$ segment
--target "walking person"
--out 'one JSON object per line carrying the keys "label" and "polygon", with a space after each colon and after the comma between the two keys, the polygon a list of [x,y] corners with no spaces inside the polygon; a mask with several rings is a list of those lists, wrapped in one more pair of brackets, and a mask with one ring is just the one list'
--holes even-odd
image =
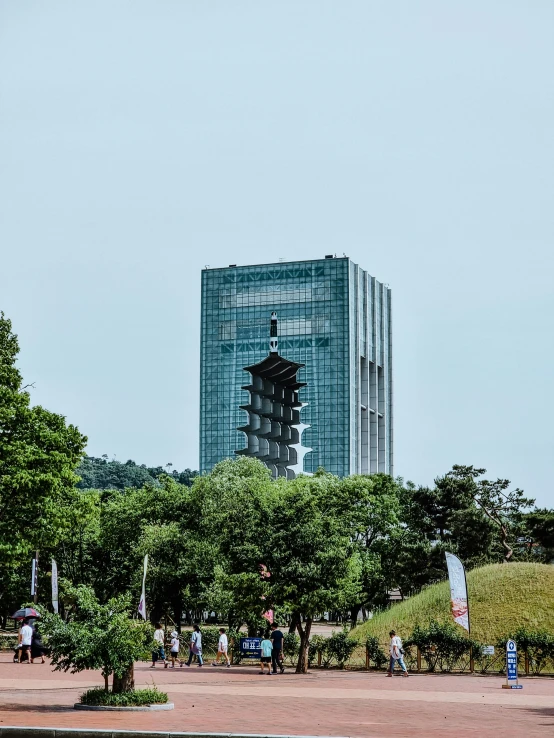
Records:
{"label": "walking person", "polygon": [[202,635],[199,627],[196,623],[193,627],[193,631],[189,646],[189,657],[186,666],[190,667],[194,656],[196,656],[198,663],[198,667],[202,667],[203,663],[202,656]]}
{"label": "walking person", "polygon": [[397,661],[401,669],[403,677],[409,677],[408,672],[403,659],[404,651],[402,646],[402,642],[399,636],[398,637],[393,629],[389,634],[390,638],[390,644],[389,648],[390,652],[390,661],[389,670],[387,673],[387,677],[392,677],[395,664]]}
{"label": "walking person", "polygon": [[219,633],[220,633],[218,645],[218,649],[216,659],[212,662],[212,666],[216,666],[220,664],[220,659],[222,656],[225,658],[227,667],[230,668],[231,664],[228,654],[228,639],[224,628],[220,628]]}
{"label": "walking person", "polygon": [[19,652],[19,663],[23,663],[24,659],[23,658],[26,654],[26,663],[31,664],[31,651],[33,631],[32,627],[29,624],[29,620],[24,620],[24,623],[19,632],[19,642],[18,646]]}
{"label": "walking person", "polygon": [[277,673],[278,668],[281,674],[283,674],[285,670],[283,664],[283,648],[284,636],[282,632],[274,622],[270,627],[271,629],[271,633],[270,637],[273,646],[271,655],[272,659],[272,669],[273,673]]}
{"label": "walking person", "polygon": [[155,623],[154,642],[154,648],[152,652],[152,664],[150,668],[155,668],[158,659],[162,659],[165,667],[167,667],[164,645],[165,645],[165,634],[160,623]]}
{"label": "walking person", "polygon": [[180,645],[179,635],[177,631],[173,631],[171,634],[170,650],[171,662],[171,668],[175,668],[175,661],[178,660],[179,655]]}
{"label": "walking person", "polygon": [[266,634],[260,644],[261,650],[261,669],[260,674],[264,674],[264,667],[267,663],[268,675],[271,675],[271,665],[273,645],[271,641]]}

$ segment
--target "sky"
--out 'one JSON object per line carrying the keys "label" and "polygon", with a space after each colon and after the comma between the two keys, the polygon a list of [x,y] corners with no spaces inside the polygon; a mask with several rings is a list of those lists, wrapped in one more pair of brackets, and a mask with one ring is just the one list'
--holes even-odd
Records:
{"label": "sky", "polygon": [[487,468],[487,476],[507,478],[544,506],[554,507],[551,474],[553,445],[554,181],[554,3],[550,0],[232,0],[97,0],[93,2],[0,0],[0,303],[21,341],[20,367],[26,382],[33,382],[32,401],[64,415],[88,436],[88,454],[177,468],[198,467],[200,272],[204,268],[345,254],[393,290],[395,474],[425,485],[457,463]]}

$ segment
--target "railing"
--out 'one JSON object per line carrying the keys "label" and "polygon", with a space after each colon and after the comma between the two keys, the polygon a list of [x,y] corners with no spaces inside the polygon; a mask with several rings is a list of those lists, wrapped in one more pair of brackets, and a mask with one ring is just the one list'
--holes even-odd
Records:
{"label": "railing", "polygon": [[[406,666],[409,671],[420,673],[474,673],[503,675],[505,671],[505,652],[501,649],[496,649],[494,655],[474,654],[469,651],[459,657],[441,656],[437,651],[424,654],[418,647],[412,646],[405,648],[404,659]],[[358,646],[348,660],[341,665],[326,659],[320,650],[310,659],[312,668],[343,668],[349,670],[367,670],[384,671],[388,669],[388,657],[386,663],[378,665],[371,660],[369,650],[364,646]],[[518,668],[520,674],[528,676],[554,676],[554,658],[536,659],[525,651],[519,651],[518,656]],[[383,644],[382,649],[386,654],[388,650],[388,644]]]}

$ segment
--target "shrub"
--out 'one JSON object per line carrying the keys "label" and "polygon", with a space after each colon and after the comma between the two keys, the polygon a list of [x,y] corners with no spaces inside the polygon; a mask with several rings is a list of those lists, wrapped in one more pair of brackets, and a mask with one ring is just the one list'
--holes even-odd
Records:
{"label": "shrub", "polygon": [[283,655],[285,659],[288,658],[292,662],[298,656],[300,649],[300,637],[295,633],[287,633],[284,635],[283,646]]}
{"label": "shrub", "polygon": [[531,672],[536,675],[542,671],[549,660],[554,660],[554,636],[548,632],[543,630],[529,630],[524,627],[521,627],[513,633],[501,639],[496,646],[505,652],[507,639],[512,639],[515,641],[518,649],[518,658],[521,658],[522,653],[526,653],[528,658]]}
{"label": "shrub", "polygon": [[358,641],[350,636],[347,630],[336,633],[335,632],[327,639],[326,654],[329,660],[329,663],[335,660],[340,668],[344,668],[345,663],[349,660],[358,645]]}
{"label": "shrub", "polygon": [[316,659],[318,653],[322,653],[322,664],[323,662],[323,658],[326,653],[328,641],[328,638],[320,635],[315,635],[310,638],[309,644],[308,661],[311,667]]}
{"label": "shrub", "polygon": [[16,635],[12,637],[6,637],[2,639],[0,650],[11,650],[15,649],[18,644],[19,639]]}
{"label": "shrub", "polygon": [[474,662],[478,671],[483,674],[490,673],[502,673],[505,668],[505,660],[502,655],[502,649],[495,648],[495,653],[491,655],[483,653],[484,645],[480,645],[479,648],[473,650],[473,656]]}
{"label": "shrub", "polygon": [[85,705],[94,706],[110,706],[117,707],[146,706],[152,704],[164,704],[168,702],[168,697],[167,693],[161,692],[155,687],[120,693],[107,692],[102,688],[97,688],[91,689],[83,693],[80,697],[80,703]]}
{"label": "shrub", "polygon": [[457,662],[465,655],[469,656],[471,647],[475,648],[475,653],[479,652],[480,644],[466,637],[452,623],[440,623],[432,619],[426,627],[416,626],[411,636],[405,643],[407,649],[411,644],[419,647],[421,653],[428,665],[428,669],[432,672],[438,669],[442,671],[451,671]]}
{"label": "shrub", "polygon": [[368,636],[365,643],[366,651],[369,657],[370,663],[373,663],[377,669],[382,668],[390,659],[380,646],[378,638],[374,636]]}

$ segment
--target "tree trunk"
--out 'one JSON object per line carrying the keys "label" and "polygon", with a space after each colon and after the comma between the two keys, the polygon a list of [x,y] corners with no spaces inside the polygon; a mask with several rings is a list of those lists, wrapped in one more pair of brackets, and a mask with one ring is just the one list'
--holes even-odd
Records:
{"label": "tree trunk", "polygon": [[181,632],[181,627],[182,609],[183,605],[182,602],[182,598],[179,596],[174,599],[172,605],[173,603],[173,608],[175,629],[179,632]]}
{"label": "tree trunk", "polygon": [[351,629],[354,629],[357,625],[357,621],[361,608],[362,610],[361,604],[359,604],[354,606],[351,610]]}
{"label": "tree trunk", "polygon": [[151,608],[150,613],[150,619],[151,623],[155,624],[156,623],[161,622],[163,613],[162,609],[158,604],[154,604]]}
{"label": "tree trunk", "polygon": [[227,621],[229,630],[235,630],[239,631],[242,625],[242,620],[239,619],[233,611],[229,611],[227,618]]}
{"label": "tree trunk", "polygon": [[297,623],[297,629],[301,640],[298,661],[296,669],[296,673],[306,674],[308,670],[308,662],[309,642],[312,624],[312,617],[307,617],[304,629],[302,626],[300,618]]}
{"label": "tree trunk", "polygon": [[503,524],[500,529],[501,535],[501,541],[504,551],[504,555],[505,563],[509,563],[512,557],[513,553],[512,549],[508,543],[508,530]]}
{"label": "tree trunk", "polygon": [[291,620],[289,627],[289,633],[294,633],[296,630],[299,623],[301,623],[301,617],[300,613],[296,611],[292,613]]}
{"label": "tree trunk", "polygon": [[122,677],[117,677],[114,673],[112,691],[115,694],[133,691],[135,686],[134,681],[134,664],[131,664]]}

